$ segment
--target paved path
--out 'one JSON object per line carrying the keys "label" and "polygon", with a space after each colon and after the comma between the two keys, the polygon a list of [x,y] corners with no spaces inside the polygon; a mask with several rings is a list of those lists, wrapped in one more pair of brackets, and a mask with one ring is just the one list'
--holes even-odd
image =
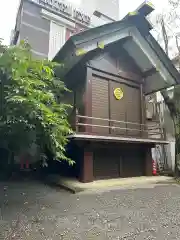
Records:
{"label": "paved path", "polygon": [[135,239],[140,240],[149,239],[168,240],[180,239],[180,186],[171,184],[151,186],[146,186],[136,189],[121,189],[104,193],[97,193],[73,195],[65,191],[49,187],[37,182],[23,182],[19,183],[0,183],[0,199],[1,213],[0,224],[0,239],[47,240],[79,240],[109,240],[124,239],[131,240]]}

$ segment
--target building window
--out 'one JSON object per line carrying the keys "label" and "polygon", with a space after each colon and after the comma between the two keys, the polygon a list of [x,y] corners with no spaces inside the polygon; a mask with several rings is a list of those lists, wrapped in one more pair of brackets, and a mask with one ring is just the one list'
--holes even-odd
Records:
{"label": "building window", "polygon": [[56,23],[52,21],[51,22],[50,28],[49,45],[49,52],[48,56],[49,60],[51,60],[55,57],[57,53],[61,48],[64,45],[66,36],[66,31],[65,27]]}

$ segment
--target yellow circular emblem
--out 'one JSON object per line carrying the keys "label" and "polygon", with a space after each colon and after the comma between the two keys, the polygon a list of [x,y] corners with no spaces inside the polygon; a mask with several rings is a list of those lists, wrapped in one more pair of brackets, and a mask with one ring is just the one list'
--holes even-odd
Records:
{"label": "yellow circular emblem", "polygon": [[123,98],[124,94],[122,89],[120,88],[116,88],[114,91],[114,95],[117,100],[121,100]]}

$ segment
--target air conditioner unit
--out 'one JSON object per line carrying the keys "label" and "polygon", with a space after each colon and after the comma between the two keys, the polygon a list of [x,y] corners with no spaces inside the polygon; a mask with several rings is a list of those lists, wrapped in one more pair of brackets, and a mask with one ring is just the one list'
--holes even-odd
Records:
{"label": "air conditioner unit", "polygon": [[146,119],[151,120],[153,119],[156,114],[155,111],[155,104],[153,102],[149,102],[147,103],[146,104]]}
{"label": "air conditioner unit", "polygon": [[146,119],[151,120],[153,119],[153,115],[152,112],[151,112],[147,110],[146,111]]}

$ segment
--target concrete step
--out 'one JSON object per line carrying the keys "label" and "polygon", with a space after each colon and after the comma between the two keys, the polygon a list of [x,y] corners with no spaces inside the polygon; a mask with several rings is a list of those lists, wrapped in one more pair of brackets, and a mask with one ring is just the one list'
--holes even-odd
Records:
{"label": "concrete step", "polygon": [[143,177],[122,178],[105,180],[100,180],[89,183],[82,183],[80,182],[76,179],[65,178],[58,175],[49,175],[47,179],[49,183],[54,184],[70,191],[73,193],[84,192],[89,191],[91,192],[96,191],[94,192],[101,191],[107,191],[116,189],[124,187],[137,187],[149,184],[166,183],[175,182],[174,178],[173,177],[163,176]]}

